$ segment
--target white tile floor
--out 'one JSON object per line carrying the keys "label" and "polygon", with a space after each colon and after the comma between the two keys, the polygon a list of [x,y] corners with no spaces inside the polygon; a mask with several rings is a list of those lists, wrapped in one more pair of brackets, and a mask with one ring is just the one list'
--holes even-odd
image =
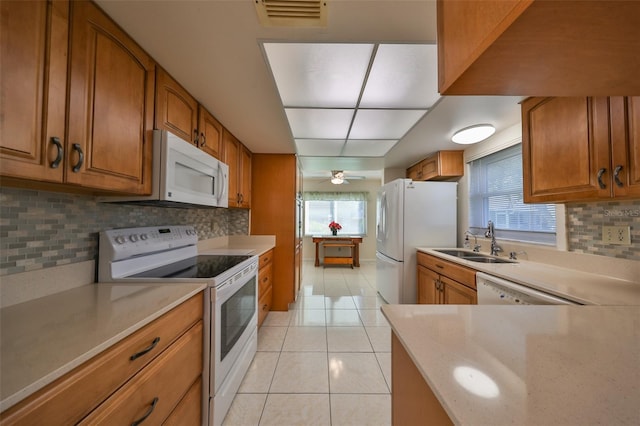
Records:
{"label": "white tile floor", "polygon": [[361,267],[352,269],[342,266],[314,267],[312,262],[304,262],[302,287],[298,299],[287,312],[270,312],[259,332],[257,354],[224,421],[224,426],[275,425],[281,426],[300,425],[391,425],[390,393],[391,381],[390,327],[379,309],[382,302],[375,291],[375,262],[362,262]]}

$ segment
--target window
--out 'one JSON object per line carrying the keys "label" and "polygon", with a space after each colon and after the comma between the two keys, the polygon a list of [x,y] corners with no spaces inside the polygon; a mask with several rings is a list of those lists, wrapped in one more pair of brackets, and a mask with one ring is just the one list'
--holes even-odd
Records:
{"label": "window", "polygon": [[551,244],[555,244],[556,220],[555,204],[523,204],[522,152],[521,143],[482,158],[470,162],[470,226],[473,232],[482,234],[486,230],[489,219],[493,222],[496,230],[496,235],[502,238]]}
{"label": "window", "polygon": [[306,236],[319,235],[329,235],[331,232],[328,226],[330,222],[334,221],[340,224],[342,227],[338,234],[366,236],[367,222],[366,217],[368,193],[364,192],[304,192],[305,205],[304,216],[304,227]]}

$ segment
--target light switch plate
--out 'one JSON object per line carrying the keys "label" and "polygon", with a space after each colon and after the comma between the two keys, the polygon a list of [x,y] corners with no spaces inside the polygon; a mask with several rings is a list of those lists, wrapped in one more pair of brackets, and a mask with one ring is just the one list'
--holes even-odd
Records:
{"label": "light switch plate", "polygon": [[621,245],[631,245],[630,226],[602,226],[602,239],[603,243]]}

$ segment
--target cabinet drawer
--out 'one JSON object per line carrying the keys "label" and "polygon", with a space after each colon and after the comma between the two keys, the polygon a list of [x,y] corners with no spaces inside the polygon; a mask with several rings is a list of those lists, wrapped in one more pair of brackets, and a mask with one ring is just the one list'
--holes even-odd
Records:
{"label": "cabinet drawer", "polygon": [[273,256],[273,249],[263,254],[259,257],[259,269],[261,269],[268,264],[271,264]]}
{"label": "cabinet drawer", "polygon": [[263,268],[259,270],[258,278],[259,282],[259,298],[272,286],[272,266],[273,265],[269,264]]}
{"label": "cabinet drawer", "polygon": [[202,378],[199,377],[163,424],[163,425],[168,426],[198,425],[202,424]]}
{"label": "cabinet drawer", "polygon": [[260,326],[266,317],[270,310],[272,305],[272,290],[270,287],[265,294],[259,299],[258,304],[258,327]]}
{"label": "cabinet drawer", "polygon": [[150,424],[159,424],[166,419],[202,372],[203,323],[200,321],[186,333],[96,409],[79,423],[80,425],[115,424],[130,424],[146,416],[146,421]]}
{"label": "cabinet drawer", "polygon": [[417,252],[417,263],[426,267],[438,273],[448,277],[465,285],[476,290],[475,274],[477,272],[473,269],[450,262],[437,257],[420,252]]}
{"label": "cabinet drawer", "polygon": [[[40,423],[45,418],[49,424],[74,424],[85,416],[146,365],[188,329],[203,317],[203,295],[200,293],[110,348],[65,375],[2,414],[3,425],[18,424],[31,425]],[[132,360],[132,356],[151,346],[154,340],[159,338],[157,344],[146,353]]]}

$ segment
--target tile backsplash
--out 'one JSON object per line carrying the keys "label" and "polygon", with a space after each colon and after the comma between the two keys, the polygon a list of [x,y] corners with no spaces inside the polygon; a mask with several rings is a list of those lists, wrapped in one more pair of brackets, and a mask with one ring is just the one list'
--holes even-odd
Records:
{"label": "tile backsplash", "polygon": [[247,235],[249,227],[249,211],[244,209],[186,209],[100,203],[90,196],[7,188],[1,187],[0,192],[0,276],[90,260],[97,258],[98,234],[102,229],[164,225],[194,225],[201,240],[228,235]]}
{"label": "tile backsplash", "polygon": [[[570,251],[634,260],[640,261],[640,201],[619,201],[617,202],[587,203],[574,203],[566,205],[568,242]],[[609,244],[602,241],[602,226],[629,226],[631,233],[631,246]]]}
{"label": "tile backsplash", "polygon": [[[103,229],[174,224],[195,225],[201,240],[228,235],[247,235],[249,228],[249,211],[242,209],[183,209],[99,203],[91,196],[26,190],[0,187],[0,276],[90,260],[97,258],[98,232]],[[640,200],[601,203],[573,203],[566,206],[569,251],[640,261]],[[631,246],[622,246],[602,243],[602,225],[627,226],[631,228]]]}

